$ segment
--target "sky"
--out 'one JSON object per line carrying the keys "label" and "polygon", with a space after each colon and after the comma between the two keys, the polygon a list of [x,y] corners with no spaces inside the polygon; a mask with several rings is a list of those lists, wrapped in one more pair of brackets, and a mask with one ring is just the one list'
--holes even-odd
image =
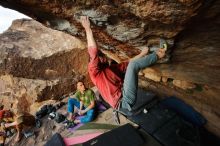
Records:
{"label": "sky", "polygon": [[17,19],[26,18],[30,18],[26,16],[25,15],[18,12],[17,11],[5,8],[4,9],[1,5],[0,7],[0,33],[1,33],[6,30],[9,28],[7,27],[10,27],[13,20]]}

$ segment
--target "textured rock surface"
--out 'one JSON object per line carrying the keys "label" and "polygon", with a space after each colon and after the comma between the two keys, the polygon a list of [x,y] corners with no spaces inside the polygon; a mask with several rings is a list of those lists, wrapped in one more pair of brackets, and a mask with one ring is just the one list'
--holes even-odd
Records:
{"label": "textured rock surface", "polygon": [[79,25],[78,20],[78,15],[88,15],[94,24],[95,35],[100,45],[103,49],[112,50],[114,53],[119,52],[121,55],[117,61],[119,62],[138,53],[138,50],[147,45],[153,45],[158,44],[158,37],[165,37],[172,47],[174,38],[184,27],[189,20],[198,13],[202,6],[206,6],[204,0],[192,0],[184,1],[178,0],[166,1],[150,0],[146,1],[140,0],[119,1],[115,0],[112,1],[106,0],[99,1],[95,0],[77,0],[73,1],[69,0],[50,0],[38,1],[34,0],[30,1],[23,1],[17,0],[15,1],[5,1],[1,2],[1,5],[7,7],[17,10],[24,13],[49,27],[66,32],[75,36],[82,37],[84,33]]}
{"label": "textured rock surface", "polygon": [[1,85],[0,89],[1,99],[6,108],[20,108],[26,111],[30,111],[30,105],[37,101],[43,101],[47,99],[58,99],[64,95],[76,90],[74,86],[77,81],[87,77],[87,65],[88,57],[85,47],[85,43],[83,43],[79,40],[67,34],[54,30],[46,28],[39,23],[32,20],[16,20],[10,28],[0,36],[0,49],[1,47],[0,56],[1,56],[0,61],[0,81]]}
{"label": "textured rock surface", "polygon": [[[29,16],[51,28],[63,31],[85,41],[85,35],[78,20],[78,15],[87,15],[90,17],[95,36],[99,45],[103,52],[116,61],[120,62],[138,53],[140,49],[147,45],[156,47],[161,36],[165,38],[169,44],[169,47],[166,58],[172,55],[171,59],[167,64],[155,65],[152,70],[157,71],[156,76],[152,77],[152,72],[143,72],[143,76],[150,77],[157,82],[147,82],[145,77],[141,84],[145,87],[149,88],[164,95],[175,95],[181,98],[202,113],[208,120],[208,128],[220,136],[220,116],[220,109],[218,105],[220,104],[219,91],[220,80],[219,76],[220,72],[219,60],[220,54],[219,47],[220,49],[220,30],[219,26],[220,22],[219,14],[220,4],[220,0],[130,0],[122,1],[112,0],[113,1],[105,0],[47,0],[40,1],[34,0],[9,0],[0,2],[2,6],[17,10]],[[3,70],[7,68],[13,76],[35,79],[48,79],[53,80],[61,76],[61,78],[69,74],[70,68],[62,65],[52,68],[46,67],[66,61],[61,59],[63,55],[74,55],[69,53],[65,54],[65,52],[52,54],[57,55],[56,59],[52,59],[51,53],[39,52],[48,57],[37,60],[30,63],[29,58],[22,59],[18,59],[14,62],[9,62],[9,66],[5,66]],[[25,73],[21,71],[24,67],[19,65],[15,66],[12,64],[18,64],[15,62],[25,62],[30,65]],[[31,73],[32,65],[36,67],[40,66],[42,71],[35,70]],[[76,56],[76,62],[88,59],[83,59]],[[7,48],[13,48],[13,45],[8,44]],[[31,51],[27,51],[26,56],[30,55]],[[87,54],[84,49],[81,54]],[[49,60],[53,60],[49,64]],[[71,61],[66,64],[71,64]],[[60,86],[56,91],[63,86]]]}
{"label": "textured rock surface", "polygon": [[41,98],[40,94],[43,93],[43,89],[45,89],[48,85],[49,84],[52,86],[57,84],[58,80],[48,81],[37,79],[29,79],[14,77],[11,75],[2,75],[0,78],[1,85],[3,89],[2,91],[1,89],[1,102],[6,106],[4,107],[8,109],[10,108],[15,109],[19,109],[25,111],[31,111],[30,109],[30,105],[31,105],[35,102]]}

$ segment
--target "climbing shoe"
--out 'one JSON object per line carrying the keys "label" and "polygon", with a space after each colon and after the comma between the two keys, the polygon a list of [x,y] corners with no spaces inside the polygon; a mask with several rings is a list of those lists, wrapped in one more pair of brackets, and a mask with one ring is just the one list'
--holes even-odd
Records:
{"label": "climbing shoe", "polygon": [[163,44],[163,49],[167,50],[167,44]]}
{"label": "climbing shoe", "polygon": [[166,51],[168,47],[168,45],[165,39],[161,38],[160,39],[160,48],[162,48]]}

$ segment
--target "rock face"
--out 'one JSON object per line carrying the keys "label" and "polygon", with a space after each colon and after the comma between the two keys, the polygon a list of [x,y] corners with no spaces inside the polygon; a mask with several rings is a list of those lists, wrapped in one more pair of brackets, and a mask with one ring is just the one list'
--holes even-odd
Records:
{"label": "rock face", "polygon": [[[160,37],[165,38],[169,46],[165,60],[159,61],[167,64],[158,64],[151,67],[151,69],[143,70],[140,84],[155,91],[164,95],[176,95],[192,106],[204,115],[208,120],[207,127],[220,136],[220,126],[219,122],[220,109],[218,105],[220,104],[219,91],[220,80],[219,76],[220,72],[219,60],[220,54],[219,47],[220,49],[220,19],[219,17],[220,1],[216,0],[171,0],[167,1],[163,0],[123,0],[119,1],[115,0],[104,0],[100,1],[96,0],[46,0],[42,1],[32,0],[0,1],[2,6],[17,10],[33,18],[48,27],[65,32],[85,42],[85,34],[79,22],[79,15],[88,15],[92,23],[92,28],[97,42],[104,53],[117,62],[125,60],[139,53],[144,46],[157,47]],[[44,99],[51,98],[53,92],[58,94],[58,90],[62,93],[66,93],[71,90],[65,86],[60,86],[69,82],[68,78],[73,76],[78,78],[78,74],[85,74],[85,66],[87,59],[85,45],[76,38],[68,44],[60,44],[60,47],[55,47],[49,46],[49,51],[45,51],[45,48],[28,47],[23,51],[19,45],[8,43],[4,48],[9,48],[2,52],[1,68],[1,74],[7,73],[12,75],[17,78],[39,79],[45,82],[49,80],[52,87],[45,86],[39,83],[36,87],[40,86],[44,91]],[[20,30],[13,35],[8,34],[13,42],[20,41],[27,41],[28,34],[24,34],[24,30]],[[44,42],[55,39],[55,36],[49,37],[41,32],[36,36],[44,38],[42,41],[32,40],[37,46]],[[63,37],[57,40],[63,43],[68,41]],[[8,41],[4,36],[2,42]],[[71,47],[70,43],[78,41]],[[71,70],[74,69],[74,74]],[[66,58],[69,58],[67,62]]]}
{"label": "rock face", "polygon": [[[194,16],[198,14],[199,10],[203,7],[208,7],[208,4],[202,0],[189,0],[185,1],[179,0],[166,1],[150,0],[146,1],[140,0],[121,1],[113,0],[114,1],[104,0],[100,1],[94,0],[77,0],[73,1],[69,0],[60,0],[62,1],[53,0],[35,1],[37,0],[25,1],[16,1],[12,1],[0,2],[2,6],[12,8],[24,13],[49,27],[66,32],[72,35],[79,37],[84,36],[84,32],[81,31],[82,27],[79,25],[78,20],[80,15],[88,15],[93,23],[94,28],[93,29],[98,42],[102,49],[109,50],[122,54],[119,58],[112,57],[119,62],[138,53],[138,50],[144,47],[158,44],[158,38],[163,37],[167,40],[170,46],[173,46],[174,40],[180,31],[184,29],[185,24]],[[169,60],[169,56],[167,53],[167,57]]]}
{"label": "rock face", "polygon": [[67,34],[54,30],[46,28],[36,21],[23,19],[23,20],[15,20],[10,28],[0,36],[0,49],[1,47],[0,56],[1,56],[0,61],[0,81],[1,85],[0,92],[2,97],[1,99],[6,107],[20,108],[26,111],[30,111],[30,105],[37,101],[40,102],[49,99],[58,99],[64,95],[69,93],[75,90],[75,83],[79,80],[87,79],[87,63],[88,58],[85,47],[85,43]]}

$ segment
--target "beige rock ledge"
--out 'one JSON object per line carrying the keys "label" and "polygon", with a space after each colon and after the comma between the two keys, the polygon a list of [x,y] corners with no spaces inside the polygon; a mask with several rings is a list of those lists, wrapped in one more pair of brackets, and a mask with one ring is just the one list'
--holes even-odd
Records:
{"label": "beige rock ledge", "polygon": [[186,81],[178,80],[173,80],[173,85],[174,85],[180,88],[185,90],[188,89],[192,89],[196,88],[196,85],[192,83]]}
{"label": "beige rock ledge", "polygon": [[160,82],[161,80],[161,73],[152,68],[147,68],[143,70],[144,76],[144,77],[152,80],[156,82]]}

